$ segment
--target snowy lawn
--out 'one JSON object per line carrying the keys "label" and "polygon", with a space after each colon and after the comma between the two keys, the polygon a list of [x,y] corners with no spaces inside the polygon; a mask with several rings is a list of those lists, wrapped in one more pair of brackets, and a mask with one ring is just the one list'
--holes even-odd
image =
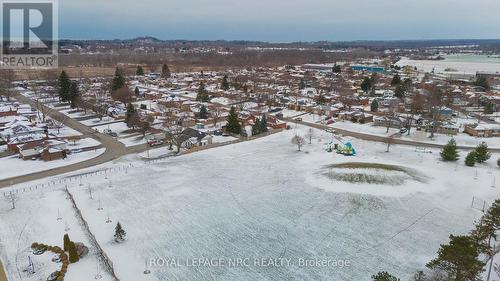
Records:
{"label": "snowy lawn", "polygon": [[[287,131],[257,140],[139,165],[131,172],[93,178],[83,183],[93,187],[94,199],[90,199],[87,189],[75,186],[71,189],[94,233],[114,263],[119,279],[125,280],[370,280],[371,275],[382,270],[390,271],[404,280],[435,256],[440,243],[445,243],[450,233],[459,234],[468,232],[482,212],[470,207],[473,196],[490,202],[499,196],[500,186],[491,189],[494,175],[499,170],[495,165],[497,154],[486,164],[477,167],[478,180],[473,179],[477,168],[465,168],[462,160],[456,163],[444,163],[439,160],[438,151],[431,153],[418,153],[412,147],[394,146],[386,154],[384,144],[352,140],[359,154],[354,157],[347,157],[323,151],[323,145],[331,137],[325,132],[315,131],[312,145],[306,144],[300,153],[289,142],[294,133],[306,134],[308,130],[300,126],[298,130]],[[333,180],[326,175],[329,165],[351,161],[389,164],[412,169],[425,177],[425,182],[408,179],[401,185],[359,184]],[[228,260],[249,259],[249,266],[209,265],[193,265],[193,260],[203,258]],[[301,259],[348,261],[350,266],[319,265],[302,266]],[[116,221],[121,222],[127,232],[127,240],[119,245],[112,240]],[[153,273],[145,276],[146,261],[157,257],[176,260],[176,264],[152,265],[147,268]],[[266,260],[282,258],[291,263],[278,267],[264,266],[262,259]],[[96,211],[100,204],[104,207],[104,211]],[[105,223],[109,215],[113,223]]]}
{"label": "snowy lawn", "polygon": [[[94,151],[90,151],[72,154],[68,155],[67,159],[62,159],[44,162],[43,160],[23,160],[18,158],[17,155],[8,157],[0,158],[0,179],[4,179],[47,170],[59,167],[65,166],[94,158],[105,152],[105,149],[103,148]],[[73,147],[68,146],[69,150]]]}
{"label": "snowy lawn", "polygon": [[[71,241],[82,242],[90,249],[90,253],[81,259],[78,263],[69,265],[65,280],[92,280],[99,273],[104,281],[112,280],[111,276],[102,270],[98,270],[97,259],[90,244],[74,214],[70,203],[62,190],[40,190],[28,194],[21,194],[13,211],[8,204],[0,204],[0,257],[3,262],[9,281],[34,281],[45,280],[53,272],[60,269],[61,264],[50,261],[56,255],[48,251],[41,255],[33,255],[30,247],[33,242],[42,243],[63,248],[63,235],[68,232]],[[24,271],[28,264],[28,255],[32,259],[36,274],[30,274]]]}
{"label": "snowy lawn", "polygon": [[[300,127],[255,140],[146,163],[132,155],[99,167],[114,167],[132,164],[135,168],[83,178],[81,187],[76,180],[69,187],[97,239],[111,259],[120,280],[365,280],[380,270],[389,271],[405,281],[435,256],[439,245],[448,241],[449,234],[466,234],[482,212],[470,206],[474,195],[479,209],[483,198],[488,204],[500,195],[500,186],[497,179],[495,188],[491,187],[498,170],[495,162],[500,155],[494,155],[489,162],[470,169],[463,164],[464,152],[458,163],[444,163],[439,160],[438,151],[416,152],[415,148],[394,145],[388,154],[384,144],[350,139],[359,154],[351,158],[324,151],[324,144],[331,140],[330,133],[315,130],[312,144],[305,144],[300,153],[289,141],[295,133],[306,135],[308,128]],[[27,222],[34,212],[53,220],[56,206],[66,206],[65,194],[54,192],[55,198],[47,202],[39,199],[36,192],[23,195],[20,215],[3,214],[0,231],[0,252],[11,275],[15,274],[16,248],[26,249],[28,242],[17,238],[22,229],[16,222]],[[347,162],[360,162],[386,164],[411,170],[422,176],[421,181],[406,177],[403,184],[361,184],[335,180],[328,176],[332,165]],[[351,171],[390,178],[401,174],[383,171],[382,166],[369,164]],[[128,234],[124,243],[117,243],[113,241],[114,227],[119,220]],[[57,224],[47,231],[43,227],[29,230],[30,237],[51,236]],[[91,280],[85,275],[96,271],[91,270],[67,277],[68,281]],[[303,259],[328,263],[303,265]],[[238,259],[244,262],[238,266],[228,264]],[[148,276],[143,273],[146,268],[152,272]],[[43,225],[51,225],[40,218]],[[344,170],[350,165],[339,165]],[[90,198],[89,185],[93,190]]]}
{"label": "snowy lawn", "polygon": [[93,126],[97,126],[109,123],[115,121],[115,119],[111,117],[107,116],[104,116],[102,119],[98,118],[89,119],[80,121],[82,124],[93,127]]}

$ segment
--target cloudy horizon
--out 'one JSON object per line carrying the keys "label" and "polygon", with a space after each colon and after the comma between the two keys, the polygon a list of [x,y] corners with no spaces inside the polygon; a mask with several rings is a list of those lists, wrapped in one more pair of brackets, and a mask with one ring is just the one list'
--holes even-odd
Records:
{"label": "cloudy horizon", "polygon": [[248,40],[278,42],[318,41],[389,40],[476,39],[500,39],[500,18],[493,12],[500,10],[500,1],[494,0],[420,0],[353,0],[349,1],[325,0],[267,0],[241,1],[218,0],[207,1],[199,0],[172,0],[168,2],[157,0],[146,0],[139,2],[131,0],[91,0],[83,1],[69,0],[65,1],[59,0],[60,29],[59,37],[66,39],[127,39],[145,36],[151,36],[165,40]]}

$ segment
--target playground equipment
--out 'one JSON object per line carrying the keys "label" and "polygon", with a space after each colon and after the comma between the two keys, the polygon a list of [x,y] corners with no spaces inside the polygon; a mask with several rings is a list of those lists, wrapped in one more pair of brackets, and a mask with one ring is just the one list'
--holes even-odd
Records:
{"label": "playground equipment", "polygon": [[331,152],[335,151],[336,153],[341,154],[347,156],[355,156],[357,152],[356,151],[351,142],[344,142],[340,137],[336,136],[333,137],[339,142],[336,142],[332,141],[326,144],[325,144],[324,148],[327,152]]}
{"label": "playground equipment", "polygon": [[355,149],[350,142],[347,142],[346,144],[342,146],[343,145],[338,145],[337,148],[337,153],[347,156],[354,156],[356,155],[356,151]]}

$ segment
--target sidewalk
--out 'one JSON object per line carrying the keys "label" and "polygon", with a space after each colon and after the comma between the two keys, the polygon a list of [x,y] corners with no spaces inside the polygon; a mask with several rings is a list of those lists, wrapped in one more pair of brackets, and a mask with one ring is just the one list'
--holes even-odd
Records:
{"label": "sidewalk", "polygon": [[0,260],[0,281],[7,281],[7,278],[3,268],[3,266]]}

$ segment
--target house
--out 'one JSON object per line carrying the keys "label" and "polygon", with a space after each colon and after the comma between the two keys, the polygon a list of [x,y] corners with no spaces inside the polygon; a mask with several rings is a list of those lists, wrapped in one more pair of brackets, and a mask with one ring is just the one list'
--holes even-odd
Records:
{"label": "house", "polygon": [[18,115],[17,110],[18,112],[17,108],[11,105],[6,105],[8,106],[0,106],[0,117],[12,116],[16,116]]}
{"label": "house", "polygon": [[66,142],[61,140],[55,139],[49,140],[42,140],[26,143],[22,145],[18,146],[19,152],[20,157],[24,160],[39,158],[45,161],[49,161],[54,160],[61,159],[66,157]]}
{"label": "house", "polygon": [[500,125],[498,124],[466,124],[465,127],[464,132],[472,136],[481,137],[500,137]]}
{"label": "house", "polygon": [[379,126],[395,128],[402,128],[404,125],[406,120],[405,119],[400,117],[386,116],[378,116],[373,118],[374,124],[374,126]]}
{"label": "house", "polygon": [[42,134],[46,133],[44,128],[36,127],[30,122],[23,120],[16,119],[11,122],[6,124],[3,128],[0,128],[0,138],[7,142],[11,139],[24,136],[36,134]]}
{"label": "house", "polygon": [[200,131],[190,128],[186,128],[182,133],[183,142],[182,140],[182,146],[188,149],[190,149],[194,147],[198,147],[205,146],[212,144],[213,137],[212,136]]}
{"label": "house", "polygon": [[432,114],[439,117],[440,120],[446,120],[451,118],[453,114],[453,110],[447,107],[443,107],[445,106],[441,107],[432,107]]}
{"label": "house", "polygon": [[271,116],[267,116],[267,126],[272,128],[275,129],[286,129],[288,125],[287,124],[286,122],[280,120],[275,116],[269,115]]}

